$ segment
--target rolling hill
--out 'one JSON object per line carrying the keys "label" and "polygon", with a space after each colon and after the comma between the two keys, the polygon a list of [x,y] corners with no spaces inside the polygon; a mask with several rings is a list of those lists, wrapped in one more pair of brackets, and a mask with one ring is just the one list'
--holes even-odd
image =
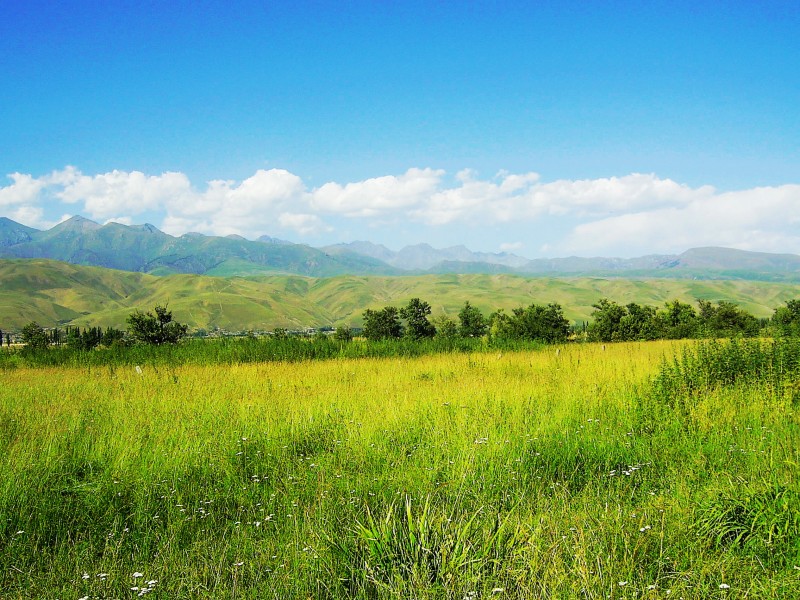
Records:
{"label": "rolling hill", "polygon": [[445,313],[454,316],[467,300],[486,313],[502,308],[506,310],[535,303],[559,302],[571,321],[589,320],[593,303],[604,296],[621,303],[635,302],[656,306],[675,298],[694,304],[697,299],[733,301],[759,317],[767,317],[786,300],[800,297],[800,284],[733,280],[599,278],[595,277],[526,277],[514,274],[453,274],[392,277],[348,275],[324,278],[287,275],[224,278],[186,274],[160,276],[40,259],[0,260],[0,329],[17,330],[32,320],[48,327],[63,325],[124,327],[127,316],[135,309],[150,309],[157,304],[167,304],[177,319],[193,328],[237,330],[268,330],[277,327],[296,328],[344,324],[359,326],[364,309],[403,304],[415,296],[431,303],[434,315]]}

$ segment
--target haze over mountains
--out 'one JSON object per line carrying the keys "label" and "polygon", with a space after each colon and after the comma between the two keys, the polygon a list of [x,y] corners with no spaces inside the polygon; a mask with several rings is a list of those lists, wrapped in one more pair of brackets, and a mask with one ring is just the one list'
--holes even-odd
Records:
{"label": "haze over mountains", "polygon": [[532,275],[577,275],[748,279],[782,281],[800,281],[800,255],[772,254],[720,248],[695,248],[678,255],[654,255],[632,258],[575,257],[531,260],[509,253],[474,252],[463,246],[438,249],[426,244],[417,244],[393,251],[381,245],[363,241],[317,248],[264,236],[256,240],[248,240],[240,236],[219,237],[190,232],[176,238],[149,224],[128,226],[116,223],[102,225],[77,215],[45,231],[36,230],[0,216],[0,258],[46,258],[78,264],[160,275],[184,273],[223,276],[291,274],[319,277],[342,275],[394,275],[432,273],[502,273]]}

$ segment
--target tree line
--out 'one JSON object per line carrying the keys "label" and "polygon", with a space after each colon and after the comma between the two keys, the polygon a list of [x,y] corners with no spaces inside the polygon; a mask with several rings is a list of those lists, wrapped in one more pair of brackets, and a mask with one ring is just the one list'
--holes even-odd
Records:
{"label": "tree line", "polygon": [[590,322],[573,327],[564,316],[562,307],[556,303],[515,308],[509,314],[501,309],[486,316],[467,301],[457,315],[457,320],[445,315],[432,318],[430,304],[414,297],[405,307],[387,306],[378,310],[369,309],[363,312],[363,336],[369,340],[409,338],[418,339],[436,337],[486,337],[495,341],[527,340],[548,343],[561,343],[572,339],[601,342],[697,338],[752,337],[762,334],[767,326],[777,335],[800,335],[800,300],[790,300],[783,306],[776,309],[771,319],[758,319],[734,303],[723,301],[715,303],[698,299],[697,308],[677,300],[667,302],[663,308],[631,303],[623,305],[605,298],[593,304],[594,311]]}
{"label": "tree line", "polygon": [[[661,308],[635,303],[621,304],[604,297],[594,304],[591,321],[573,325],[566,319],[559,303],[533,304],[506,312],[501,309],[486,315],[467,300],[455,317],[440,315],[432,317],[431,304],[419,298],[411,298],[404,307],[386,306],[380,309],[367,309],[362,314],[364,324],[359,334],[369,342],[393,340],[419,341],[429,339],[486,339],[498,345],[520,341],[546,343],[562,343],[572,340],[604,342],[696,338],[753,337],[766,333],[774,335],[800,335],[800,299],[789,300],[768,319],[759,319],[732,302],[697,300],[697,308],[678,300],[669,301]],[[188,327],[174,320],[166,306],[156,306],[153,312],[135,311],[127,317],[127,330],[93,327],[82,329],[75,327],[46,330],[33,321],[23,328],[20,337],[27,349],[45,349],[51,346],[64,346],[76,350],[90,350],[100,346],[113,347],[142,344],[154,346],[177,343],[187,335]],[[330,337],[337,342],[350,342],[356,332],[345,326],[339,326]],[[291,337],[285,329],[276,329],[271,336],[277,341]],[[0,336],[10,347],[11,335],[0,331]]]}

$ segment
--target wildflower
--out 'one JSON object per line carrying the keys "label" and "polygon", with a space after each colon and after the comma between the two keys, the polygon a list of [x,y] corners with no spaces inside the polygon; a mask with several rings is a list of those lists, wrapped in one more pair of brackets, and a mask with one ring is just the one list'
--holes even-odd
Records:
{"label": "wildflower", "polygon": [[618,584],[621,587],[623,587],[627,585],[628,583],[628,581],[619,581]]}
{"label": "wildflower", "polygon": [[730,585],[726,584],[727,583],[723,583],[719,585],[719,589],[725,590],[730,588]]}
{"label": "wildflower", "polygon": [[144,576],[143,573],[136,571],[138,572],[133,572],[135,573],[131,576],[134,578],[140,578]]}
{"label": "wildflower", "polygon": [[82,578],[82,579],[87,580],[90,578],[89,574],[87,573],[83,573]]}
{"label": "wildflower", "polygon": [[496,593],[500,593],[504,592],[504,588],[497,587],[492,589],[492,593],[494,594]]}

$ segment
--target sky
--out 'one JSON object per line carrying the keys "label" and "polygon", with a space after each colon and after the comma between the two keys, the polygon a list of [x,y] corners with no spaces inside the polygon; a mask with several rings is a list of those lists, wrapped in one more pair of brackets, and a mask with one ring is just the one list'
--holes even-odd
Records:
{"label": "sky", "polygon": [[461,244],[480,252],[511,252],[527,257],[614,256],[678,253],[695,246],[723,246],[767,252],[800,253],[800,2],[649,2],[490,1],[434,2],[289,1],[53,2],[0,0],[0,215],[43,230],[77,213],[101,223],[153,224],[170,234],[269,236],[316,246],[366,239],[393,249],[424,242],[439,248]]}

